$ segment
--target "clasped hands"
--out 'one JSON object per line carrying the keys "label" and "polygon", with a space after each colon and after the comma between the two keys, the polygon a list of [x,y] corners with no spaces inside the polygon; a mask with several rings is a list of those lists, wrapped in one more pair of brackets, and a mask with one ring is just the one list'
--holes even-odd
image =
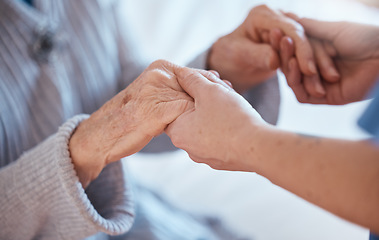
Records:
{"label": "clasped hands", "polygon": [[[78,126],[70,140],[69,146],[72,159],[80,181],[85,186],[95,179],[106,165],[139,151],[154,137],[165,131],[170,137],[174,145],[187,151],[194,161],[206,163],[216,169],[255,171],[254,161],[241,161],[246,151],[255,152],[253,147],[241,150],[240,146],[246,136],[257,135],[270,127],[238,92],[243,92],[267,79],[280,67],[299,101],[311,103],[342,104],[362,99],[368,88],[378,75],[378,65],[379,52],[360,48],[379,34],[372,36],[365,31],[359,31],[361,26],[353,24],[353,31],[334,24],[299,18],[294,15],[275,11],[265,6],[258,6],[252,10],[244,22],[233,32],[221,38],[212,46],[208,59],[208,67],[216,71],[199,70],[186,68],[161,60],[152,63],[136,80]],[[343,44],[346,37],[355,42],[356,50]],[[325,31],[319,24],[325,24]],[[243,126],[250,126],[248,132]]]}

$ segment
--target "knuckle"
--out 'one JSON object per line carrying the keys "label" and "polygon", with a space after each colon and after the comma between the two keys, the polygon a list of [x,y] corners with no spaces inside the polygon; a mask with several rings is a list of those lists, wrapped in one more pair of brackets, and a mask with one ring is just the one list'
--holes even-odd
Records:
{"label": "knuckle", "polygon": [[292,32],[296,34],[295,36],[298,35],[296,36],[304,37],[305,34],[304,29],[301,24],[300,24],[296,22],[292,21],[287,23],[287,28],[289,32]]}
{"label": "knuckle", "polygon": [[251,9],[249,13],[249,16],[253,18],[257,16],[259,14],[261,14],[266,11],[269,10],[268,6],[266,4],[262,4],[260,5],[259,5]]}
{"label": "knuckle", "polygon": [[148,82],[162,81],[166,79],[167,77],[165,73],[160,69],[154,69],[148,72],[148,78],[150,81]]}
{"label": "knuckle", "polygon": [[158,59],[151,63],[149,67],[147,68],[151,70],[152,69],[160,69],[160,70],[169,72],[170,67],[174,65],[174,64],[166,60],[162,59]]}
{"label": "knuckle", "polygon": [[165,66],[168,62],[168,61],[161,59],[157,59],[159,60],[155,60],[151,65],[156,67],[160,67]]}
{"label": "knuckle", "polygon": [[250,11],[259,10],[267,10],[270,8],[265,4],[261,4],[257,6]]}
{"label": "knuckle", "polygon": [[198,79],[200,77],[200,73],[199,73],[195,71],[191,71],[186,77],[188,79]]}

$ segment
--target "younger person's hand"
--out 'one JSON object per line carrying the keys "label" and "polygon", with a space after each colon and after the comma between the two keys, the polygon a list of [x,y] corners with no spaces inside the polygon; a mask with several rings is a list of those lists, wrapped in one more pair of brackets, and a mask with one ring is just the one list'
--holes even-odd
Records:
{"label": "younger person's hand", "polygon": [[255,126],[262,126],[267,125],[260,116],[242,96],[237,93],[215,75],[209,72],[194,72],[187,68],[183,68],[177,73],[178,80],[183,89],[194,99],[194,107],[186,111],[173,122],[169,126],[166,131],[175,146],[185,150],[194,161],[207,164],[213,168],[217,169],[249,171],[253,169],[250,167],[251,161],[242,161],[247,159],[240,156],[240,150],[241,140],[247,133],[243,126],[248,126],[249,129]]}
{"label": "younger person's hand", "polygon": [[330,65],[331,58],[340,75],[339,80],[331,81],[324,77],[321,79],[326,92],[325,97],[314,97],[308,93],[307,82],[307,77],[301,74],[298,64],[290,54],[292,50],[290,41],[287,39],[283,39],[280,47],[282,63],[282,69],[287,78],[288,84],[293,90],[298,100],[305,103],[324,104],[333,104],[331,105],[345,104],[361,100],[365,97],[379,76],[379,27],[375,26],[345,22],[326,22],[303,18],[304,19],[297,19],[304,27],[307,33],[310,37],[320,71],[323,77],[328,69],[322,66]]}
{"label": "younger person's hand", "polygon": [[[314,55],[310,44],[301,25],[281,12],[272,9],[264,5],[260,5],[252,9],[243,23],[231,33],[218,39],[212,47],[208,59],[208,67],[219,72],[222,79],[227,79],[232,82],[235,89],[241,93],[258,84],[270,78],[275,72],[280,65],[280,59],[277,50],[266,41],[269,30],[278,29],[285,35],[291,37],[295,44],[294,50],[302,73],[308,76],[314,76],[317,72]],[[313,82],[317,89],[316,96],[323,96],[324,92],[320,82]]]}

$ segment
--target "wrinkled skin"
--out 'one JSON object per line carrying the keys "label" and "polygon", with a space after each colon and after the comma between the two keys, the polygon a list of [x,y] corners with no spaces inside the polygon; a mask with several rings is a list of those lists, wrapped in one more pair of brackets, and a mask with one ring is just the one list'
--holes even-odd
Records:
{"label": "wrinkled skin", "polygon": [[163,132],[167,125],[173,121],[189,107],[194,100],[186,94],[178,83],[175,73],[180,67],[163,60],[159,60],[151,64],[135,81],[106,103],[101,108],[80,124],[71,138],[69,147],[70,147],[71,156],[81,182],[85,187],[92,180],[97,177],[101,170],[108,164],[135,153],[142,149],[153,137],[158,135]]}

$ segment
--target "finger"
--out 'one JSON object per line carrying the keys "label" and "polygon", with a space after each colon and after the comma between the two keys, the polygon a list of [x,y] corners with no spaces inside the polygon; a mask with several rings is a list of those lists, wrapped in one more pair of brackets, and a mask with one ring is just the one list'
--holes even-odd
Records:
{"label": "finger", "polygon": [[198,71],[190,68],[182,67],[183,68],[179,68],[175,69],[174,74],[177,76],[178,82],[183,89],[185,91],[192,97],[195,99],[200,94],[202,90],[211,86],[212,86],[212,82],[211,82]]}
{"label": "finger", "polygon": [[213,75],[215,75],[211,77],[213,78],[212,79],[209,79],[213,82],[214,82],[216,81],[212,80],[215,76],[217,78],[214,79],[218,79],[220,78],[220,74],[215,70],[207,70],[195,68],[190,68],[191,70],[199,72],[199,73],[208,78],[208,77],[210,78],[212,74]]}
{"label": "finger", "polygon": [[183,99],[179,99],[175,101],[162,103],[161,107],[166,109],[165,110],[163,116],[162,114],[161,121],[167,125],[161,130],[163,131],[167,126],[168,125],[175,121],[179,116],[188,111],[194,109],[195,105],[192,99],[190,100]]}
{"label": "finger", "polygon": [[294,46],[292,41],[293,40],[288,37],[286,36],[287,37],[283,37],[280,42],[280,49],[281,67],[283,72],[285,73],[289,71],[289,62],[294,56]]}
{"label": "finger", "polygon": [[325,96],[326,92],[324,88],[321,83],[321,81],[318,74],[317,75],[307,76],[305,75],[303,79],[303,83],[305,88],[307,92],[310,96],[317,97],[319,98]]}
{"label": "finger", "polygon": [[260,35],[261,35],[261,39],[263,43],[265,43],[269,44],[270,42],[270,35],[269,31],[262,31]]}
{"label": "finger", "polygon": [[[323,97],[326,93],[326,92],[321,82],[321,80],[319,74],[317,73],[318,74],[308,75],[304,75],[303,79],[303,83],[306,90],[309,95],[315,97]],[[317,49],[314,48],[318,46],[316,41],[312,39],[310,39],[310,40],[312,44],[312,50],[316,55]],[[300,60],[298,59],[297,59],[298,61]]]}
{"label": "finger", "polygon": [[317,65],[322,76],[324,80],[331,82],[335,82],[339,80],[340,76],[335,66],[333,61],[324,48],[322,43],[319,41],[314,39],[310,39],[311,43],[313,47],[317,64]]}
{"label": "finger", "polygon": [[322,104],[325,104],[327,103],[325,96],[321,97],[316,97],[309,95],[306,89],[305,88],[302,78],[304,78],[301,73],[297,64],[296,58],[292,58],[289,63],[289,70],[286,75],[288,85],[293,91],[297,99],[300,103]]}
{"label": "finger", "polygon": [[227,80],[222,80],[233,90],[234,90],[233,86],[231,82]]}
{"label": "finger", "polygon": [[313,37],[325,40],[333,41],[333,40],[338,32],[337,30],[340,26],[338,22],[332,22],[322,21],[306,18],[300,18],[298,21],[304,28],[307,34]]}
{"label": "finger", "polygon": [[291,36],[291,34],[288,35],[293,39],[295,46],[295,50],[296,54],[299,64],[299,66],[301,70],[304,74],[309,75],[317,74],[317,70],[316,66],[312,49],[305,35],[300,34]]}
{"label": "finger", "polygon": [[200,73],[211,82],[219,84],[228,89],[230,89],[229,85],[224,81],[222,80],[217,76],[210,71],[204,70],[198,70],[199,72]]}
{"label": "finger", "polygon": [[283,34],[281,30],[277,28],[275,28],[270,31],[270,43],[273,48],[277,51],[279,51],[280,47],[280,42],[283,36]]}
{"label": "finger", "polygon": [[336,57],[338,54],[337,50],[335,48],[331,42],[327,41],[322,41],[323,45],[324,48],[327,54],[331,57]]}
{"label": "finger", "polygon": [[282,17],[274,21],[267,19],[262,20],[256,22],[256,26],[259,26],[259,28],[267,29],[280,28],[284,34],[290,37],[294,41],[295,45],[295,49],[296,55],[299,60],[299,66],[301,70],[304,74],[309,75],[316,74],[317,71],[313,54],[312,48],[305,33],[303,28],[300,24],[295,21],[291,19]]}
{"label": "finger", "polygon": [[215,70],[209,70],[209,72],[213,73],[216,77],[220,78],[220,74]]}
{"label": "finger", "polygon": [[318,97],[308,96],[306,100],[302,101],[301,102],[301,103],[316,104],[328,104],[327,99],[324,97]]}
{"label": "finger", "polygon": [[313,53],[312,48],[310,44],[303,28],[301,24],[277,11],[271,9],[264,5],[256,7],[250,12],[248,19],[251,17],[251,21],[246,21],[247,25],[248,33],[253,39],[259,29],[269,30],[272,29],[277,28],[281,29],[283,33],[293,39],[295,46],[296,55],[299,61],[299,66],[301,70],[304,74],[309,75],[316,74],[317,70]]}
{"label": "finger", "polygon": [[297,99],[300,103],[324,104],[328,103],[325,97],[326,96],[320,97],[316,97],[309,95],[305,87],[303,82],[305,77],[306,76],[302,75],[299,69],[297,61],[295,58],[291,58],[288,65],[289,65],[288,71],[289,72],[285,73],[287,79],[287,83],[289,86],[293,91]]}
{"label": "finger", "polygon": [[291,58],[288,64],[288,71],[283,73],[287,76],[286,77],[288,86],[292,89],[296,97],[299,102],[307,102],[308,98],[308,94],[302,82],[302,75],[298,66],[297,61],[295,58]]}
{"label": "finger", "polygon": [[303,28],[299,24],[295,22],[295,23],[290,22],[285,24],[284,22],[282,30],[285,34],[291,38],[294,44],[294,48],[298,61],[301,72],[307,75],[312,75],[317,73],[317,70],[314,57],[312,48],[309,42],[307,37],[304,32]]}

